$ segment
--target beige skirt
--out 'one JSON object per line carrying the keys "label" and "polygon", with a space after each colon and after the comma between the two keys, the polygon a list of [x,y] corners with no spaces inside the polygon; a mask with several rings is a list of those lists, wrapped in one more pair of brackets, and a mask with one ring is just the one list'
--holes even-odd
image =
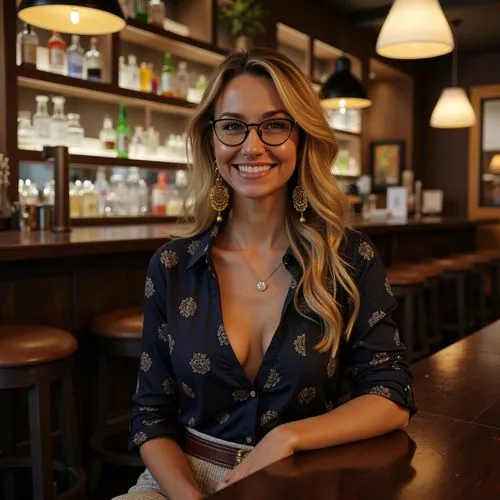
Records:
{"label": "beige skirt", "polygon": [[[187,458],[195,480],[200,490],[205,494],[211,494],[215,492],[217,487],[223,478],[231,469],[226,467],[214,464],[186,453]],[[147,468],[139,477],[137,483],[131,488],[127,494],[116,497],[112,500],[168,500],[158,484]],[[246,451],[251,451],[253,447],[234,443],[219,439],[199,432],[188,427],[186,431],[206,440],[214,443],[224,445],[236,449],[242,449]]]}

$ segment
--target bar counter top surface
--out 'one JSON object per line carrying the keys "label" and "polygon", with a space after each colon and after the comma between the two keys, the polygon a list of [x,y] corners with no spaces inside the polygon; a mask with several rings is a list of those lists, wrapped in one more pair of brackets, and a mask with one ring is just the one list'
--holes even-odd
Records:
{"label": "bar counter top surface", "polygon": [[415,394],[418,411],[405,431],[398,431],[373,439],[323,450],[299,454],[271,465],[211,496],[215,500],[286,500],[290,499],[341,500],[466,500],[471,499],[496,500],[500,498],[500,337],[500,320],[474,334],[413,365]]}
{"label": "bar counter top surface", "polygon": [[[64,256],[153,251],[166,241],[168,232],[175,224],[120,225],[88,227],[76,227],[69,233],[56,234],[50,231],[12,231],[0,232],[0,261],[9,261],[30,259],[53,258]],[[362,220],[356,220],[353,227],[370,235],[425,231],[430,232],[474,227],[479,224],[496,223],[498,220],[474,220],[458,217],[441,218],[437,217],[426,217],[418,219],[409,219],[405,221],[383,221],[377,222]]]}

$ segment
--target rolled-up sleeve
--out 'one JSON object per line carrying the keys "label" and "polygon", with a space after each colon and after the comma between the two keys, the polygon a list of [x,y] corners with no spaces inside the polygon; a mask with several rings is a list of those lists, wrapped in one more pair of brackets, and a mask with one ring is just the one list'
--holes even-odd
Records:
{"label": "rolled-up sleeve", "polygon": [[168,326],[166,314],[166,271],[160,260],[159,255],[155,254],[150,262],[146,279],[144,295],[143,312],[143,332],[142,351],[136,392],[132,399],[130,415],[130,434],[129,447],[132,451],[148,440],[156,437],[167,436],[179,440],[179,433],[178,412],[179,406],[177,385],[172,368],[169,348],[173,340],[168,331]]}
{"label": "rolled-up sleeve", "polygon": [[356,324],[348,344],[346,360],[347,368],[351,375],[352,398],[367,394],[375,394],[388,399],[409,410],[411,417],[415,412],[412,385],[412,376],[406,361],[406,350],[401,340],[397,327],[391,318],[391,314],[398,304],[392,293],[383,264],[371,241],[364,234],[360,240],[356,252],[355,268],[357,272],[357,283],[360,296],[360,309]]}

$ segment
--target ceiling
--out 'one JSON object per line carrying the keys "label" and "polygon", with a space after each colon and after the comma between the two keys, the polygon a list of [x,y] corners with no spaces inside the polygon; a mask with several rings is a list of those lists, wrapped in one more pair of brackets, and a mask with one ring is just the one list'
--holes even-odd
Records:
{"label": "ceiling", "polygon": [[[456,33],[459,51],[470,52],[479,52],[500,51],[500,0],[439,0],[442,6],[446,16],[450,22],[459,19],[463,21],[456,29]],[[335,7],[346,15],[348,24],[378,32],[393,2],[389,0],[323,0],[323,2]]]}

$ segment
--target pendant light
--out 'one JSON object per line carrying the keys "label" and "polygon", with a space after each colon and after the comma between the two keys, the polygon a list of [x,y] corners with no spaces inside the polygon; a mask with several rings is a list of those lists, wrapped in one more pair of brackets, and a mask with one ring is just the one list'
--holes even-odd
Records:
{"label": "pendant light", "polygon": [[491,172],[496,173],[500,173],[500,153],[496,153],[492,158],[489,164],[489,168]]}
{"label": "pendant light", "polygon": [[357,109],[366,108],[372,104],[368,97],[366,89],[362,83],[351,73],[351,60],[342,55],[335,63],[334,73],[329,77],[323,85],[319,93],[322,107],[329,109],[344,109],[346,108]]}
{"label": "pendant light", "polygon": [[[458,53],[457,46],[455,43],[455,48],[452,55],[452,86],[444,89],[432,113],[430,121],[431,126],[437,128],[459,128],[472,127],[476,121],[475,113],[473,108],[464,89],[457,86],[457,61]],[[456,28],[462,21],[457,20],[453,23]]]}
{"label": "pendant light", "polygon": [[446,54],[452,51],[454,46],[453,35],[438,0],[395,0],[381,29],[376,45],[376,52],[381,56],[398,59],[422,59],[434,57]]}
{"label": "pendant light", "polygon": [[124,28],[125,22],[122,10],[117,0],[98,0],[88,1],[66,0],[22,0],[18,8],[18,17],[24,22],[36,27],[66,33],[85,35],[100,35],[117,32]]}

